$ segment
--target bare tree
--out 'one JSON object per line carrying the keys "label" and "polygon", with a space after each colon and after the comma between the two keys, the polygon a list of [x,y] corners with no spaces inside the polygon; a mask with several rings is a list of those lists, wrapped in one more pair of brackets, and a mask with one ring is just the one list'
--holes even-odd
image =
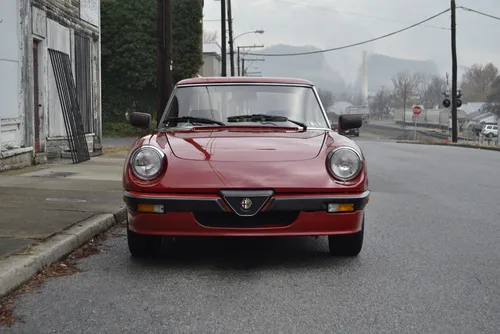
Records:
{"label": "bare tree", "polygon": [[[485,108],[484,108],[487,112],[491,112],[492,114],[496,115],[498,125],[500,128],[500,76],[497,76],[493,82],[491,88],[490,93],[487,98],[487,102]],[[500,136],[497,136],[496,142],[497,146],[499,144]]]}
{"label": "bare tree", "polygon": [[402,71],[404,72],[399,72],[392,77],[392,81],[394,86],[394,95],[397,100],[403,107],[403,122],[405,125],[406,117],[406,111],[407,105],[410,99],[416,92],[418,86],[422,79],[421,74],[417,73],[411,73],[407,71]]}
{"label": "bare tree", "polygon": [[327,90],[319,89],[318,88],[318,93],[319,95],[324,108],[327,109],[333,105],[335,101],[335,99],[333,93],[333,92]]}
{"label": "bare tree", "polygon": [[485,102],[491,91],[492,85],[499,73],[498,68],[491,63],[484,65],[474,64],[463,74],[461,82],[461,88],[464,94],[464,99],[469,102]]}
{"label": "bare tree", "polygon": [[203,43],[212,43],[217,42],[218,38],[218,32],[216,31],[204,31],[203,34]]}
{"label": "bare tree", "polygon": [[500,76],[494,80],[492,84],[491,91],[487,98],[487,102],[484,109],[488,112],[495,114],[499,119],[500,115]]}
{"label": "bare tree", "polygon": [[421,103],[425,109],[430,109],[437,105],[441,105],[443,97],[442,93],[444,93],[447,87],[447,83],[445,78],[435,75],[421,75],[421,80],[417,88]]}
{"label": "bare tree", "polygon": [[385,90],[383,86],[377,93],[374,97],[370,104],[370,112],[379,116],[380,117],[386,117],[389,115],[391,108],[392,96],[390,91]]}

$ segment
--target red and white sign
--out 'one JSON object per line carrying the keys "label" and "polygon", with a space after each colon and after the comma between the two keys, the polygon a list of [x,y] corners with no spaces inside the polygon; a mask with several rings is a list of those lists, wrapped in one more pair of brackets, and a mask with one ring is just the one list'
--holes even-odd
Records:
{"label": "red and white sign", "polygon": [[418,106],[414,106],[413,109],[413,114],[418,116],[419,115],[420,115],[422,111],[421,107],[417,105]]}

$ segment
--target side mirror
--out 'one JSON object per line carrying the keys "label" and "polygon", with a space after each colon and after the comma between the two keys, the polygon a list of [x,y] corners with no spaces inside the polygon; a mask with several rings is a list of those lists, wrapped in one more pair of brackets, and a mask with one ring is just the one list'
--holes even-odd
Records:
{"label": "side mirror", "polygon": [[152,123],[152,118],[150,114],[146,113],[136,112],[131,112],[129,116],[129,123],[134,127],[150,130]]}
{"label": "side mirror", "polygon": [[339,129],[343,131],[345,131],[351,129],[360,128],[362,125],[362,117],[359,115],[343,115],[339,116]]}

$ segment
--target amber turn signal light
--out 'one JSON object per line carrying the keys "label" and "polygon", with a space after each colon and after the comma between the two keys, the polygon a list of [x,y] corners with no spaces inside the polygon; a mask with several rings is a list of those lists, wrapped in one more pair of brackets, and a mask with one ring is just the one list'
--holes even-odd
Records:
{"label": "amber turn signal light", "polygon": [[163,205],[143,204],[137,204],[136,212],[147,213],[164,213],[164,207]]}
{"label": "amber turn signal light", "polygon": [[329,203],[327,207],[327,212],[330,213],[353,212],[354,210],[355,212],[355,205],[352,203]]}

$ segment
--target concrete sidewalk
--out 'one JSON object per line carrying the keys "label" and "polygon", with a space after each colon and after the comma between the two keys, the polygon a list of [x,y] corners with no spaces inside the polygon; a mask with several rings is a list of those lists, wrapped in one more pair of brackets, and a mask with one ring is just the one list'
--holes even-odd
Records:
{"label": "concrete sidewalk", "polygon": [[[109,217],[113,217],[117,220],[125,220],[125,206],[122,199],[122,176],[124,160],[128,152],[119,152],[93,158],[89,161],[78,164],[62,164],[34,166],[18,171],[12,171],[0,174],[0,209],[2,213],[0,217],[0,285],[4,284],[2,275],[7,269],[11,269],[16,260],[27,254],[32,255],[30,248],[41,245],[62,233],[67,233],[69,228],[80,228],[74,236],[79,237],[78,233],[83,233],[82,228],[88,221],[93,232],[99,230],[99,219],[106,221],[103,225],[115,223],[109,221]],[[78,238],[77,246],[85,241]],[[86,232],[86,236],[91,235]]]}

